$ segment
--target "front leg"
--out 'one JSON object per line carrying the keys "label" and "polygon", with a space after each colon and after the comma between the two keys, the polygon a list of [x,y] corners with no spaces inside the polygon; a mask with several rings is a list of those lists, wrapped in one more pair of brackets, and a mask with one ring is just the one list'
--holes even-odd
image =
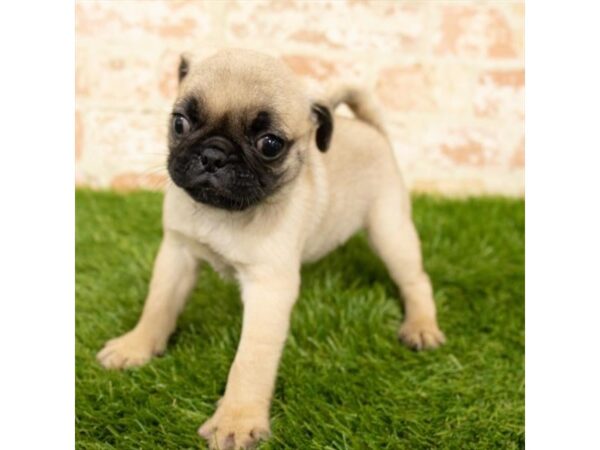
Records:
{"label": "front leg", "polygon": [[195,258],[178,238],[166,231],[155,262],[149,291],[142,314],[136,326],[130,331],[121,336],[107,342],[97,356],[100,363],[107,368],[117,369],[142,365],[146,363],[151,357],[164,351],[169,337],[175,328],[177,319],[184,306],[188,295],[196,282],[198,262]]}
{"label": "front leg", "polygon": [[242,299],[244,307],[242,331],[239,346],[230,371],[225,392],[214,415],[199,428],[198,433],[207,439],[211,448],[228,449],[248,448],[256,444],[259,439],[267,437],[270,433],[269,420],[269,410],[279,362],[288,331],[291,311],[298,294],[300,277],[298,266],[291,270],[269,267],[263,267],[244,274],[240,277],[242,288]]}

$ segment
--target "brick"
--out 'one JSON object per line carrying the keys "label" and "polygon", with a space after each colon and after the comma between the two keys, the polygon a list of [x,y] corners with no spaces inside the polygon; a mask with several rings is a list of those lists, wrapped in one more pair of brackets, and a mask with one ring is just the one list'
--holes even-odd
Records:
{"label": "brick", "polygon": [[76,110],[75,115],[75,156],[76,160],[80,159],[83,152],[84,144],[84,132],[82,116],[81,112],[78,110]]}
{"label": "brick", "polygon": [[159,64],[158,86],[158,90],[163,99],[167,102],[172,102],[176,98],[178,83],[178,69],[181,58],[181,51],[171,49],[167,49],[161,56]]}
{"label": "brick", "polygon": [[519,41],[519,31],[510,22],[505,14],[503,9],[492,4],[462,4],[457,2],[456,4],[437,5],[433,31],[431,35],[432,50],[434,54],[442,56],[452,56],[474,58],[510,59],[522,57]]}
{"label": "brick", "polygon": [[473,133],[468,132],[459,137],[454,136],[459,140],[453,140],[447,142],[441,143],[440,146],[441,153],[458,165],[469,165],[478,166],[491,165],[495,164],[494,154],[489,147],[484,146],[479,137],[474,137]]}
{"label": "brick", "polygon": [[383,105],[395,111],[406,112],[437,112],[470,113],[472,109],[471,103],[472,91],[471,79],[473,78],[472,71],[468,66],[457,64],[426,65],[417,63],[383,68],[379,74],[376,86],[376,92]]}
{"label": "brick", "polygon": [[477,116],[484,117],[490,117],[524,119],[525,84],[524,77],[524,69],[516,70],[491,70],[483,72],[479,76],[473,99],[474,109]]}
{"label": "brick", "polygon": [[510,159],[510,168],[525,168],[525,141],[524,136],[520,142]]}
{"label": "brick", "polygon": [[[76,54],[76,93],[78,102],[86,102],[89,106],[118,108],[127,107],[147,108],[151,106],[165,106],[165,100],[161,94],[159,74],[158,67],[162,65],[163,55],[160,48],[141,48],[133,52],[128,46],[111,46],[97,45],[93,46],[78,44]],[[172,70],[175,77],[176,66]]]}
{"label": "brick", "polygon": [[303,29],[299,29],[301,30],[296,31],[289,36],[291,40],[303,43],[313,44],[316,46],[328,46],[337,49],[343,48],[343,46],[331,40],[324,32],[320,31],[314,31]]}
{"label": "brick", "polygon": [[523,123],[519,121],[511,122],[507,121],[500,124],[472,123],[458,124],[432,123],[424,135],[425,155],[432,163],[446,167],[467,167],[480,168],[493,167],[506,169],[513,166],[511,159],[521,144],[524,138],[524,128]]}
{"label": "brick", "polygon": [[235,1],[227,18],[227,36],[234,41],[272,43],[275,37],[280,44],[297,44],[319,49],[327,48],[337,50],[342,49],[352,51],[373,51],[417,53],[425,26],[426,6],[399,2],[286,1],[263,2],[259,1]]}
{"label": "brick", "polygon": [[79,142],[84,143],[77,164],[78,176],[80,181],[92,186],[110,186],[111,181],[115,176],[124,172],[138,173],[147,176],[164,173],[165,169],[167,150],[167,114],[162,112],[115,110],[92,110],[82,112],[80,116],[82,124],[82,137]]}
{"label": "brick", "polygon": [[357,64],[356,61],[343,58],[331,58],[327,59],[310,55],[294,53],[288,53],[281,56],[282,60],[298,75],[308,81],[309,88],[313,88],[318,91],[331,84],[338,82],[353,82],[365,85],[368,67],[362,64]]}
{"label": "brick", "polygon": [[284,55],[283,59],[286,64],[291,67],[295,73],[301,76],[313,78],[319,80],[324,80],[330,78],[339,72],[335,65],[330,61],[314,57],[293,54],[291,55]]}
{"label": "brick", "polygon": [[432,93],[432,80],[430,74],[421,64],[415,64],[406,66],[387,68],[380,72],[376,88],[378,96],[383,105],[389,108],[400,111],[431,111],[435,109],[434,101]]}
{"label": "brick", "polygon": [[525,4],[520,0],[519,2],[511,3],[507,9],[507,14],[511,24],[512,24],[514,47],[520,59],[524,61],[524,46],[525,12]]}
{"label": "brick", "polygon": [[117,36],[119,41],[123,42],[143,40],[149,36],[155,36],[165,40],[182,40],[201,39],[213,32],[211,17],[208,13],[203,2],[188,1],[172,2],[144,0],[135,1],[81,1],[76,3],[76,36],[81,37],[92,37],[96,39],[103,39],[114,40]]}
{"label": "brick", "polygon": [[168,176],[166,172],[162,173],[144,174],[131,172],[121,173],[112,178],[110,185],[111,188],[121,192],[126,192],[139,189],[161,190],[165,187],[168,181]]}

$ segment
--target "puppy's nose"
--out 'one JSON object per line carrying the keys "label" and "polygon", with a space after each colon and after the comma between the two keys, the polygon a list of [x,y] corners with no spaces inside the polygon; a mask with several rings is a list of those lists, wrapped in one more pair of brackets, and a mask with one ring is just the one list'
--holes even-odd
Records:
{"label": "puppy's nose", "polygon": [[227,155],[221,150],[211,147],[209,147],[202,150],[200,157],[203,166],[205,170],[210,173],[214,173],[215,172],[226,165],[227,159]]}

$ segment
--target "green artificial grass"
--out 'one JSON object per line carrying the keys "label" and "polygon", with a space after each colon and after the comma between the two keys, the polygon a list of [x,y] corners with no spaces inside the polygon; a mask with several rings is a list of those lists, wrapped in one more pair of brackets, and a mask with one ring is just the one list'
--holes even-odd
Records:
{"label": "green artificial grass", "polygon": [[[524,201],[495,198],[452,200],[419,196],[414,199],[414,219],[421,237],[425,264],[434,286],[440,324],[449,342],[438,350],[422,353],[413,352],[397,342],[396,333],[402,317],[397,292],[382,263],[370,250],[363,233],[322,260],[303,269],[301,293],[293,315],[291,332],[281,363],[272,409],[272,437],[260,449],[511,449],[524,447]],[[156,358],[142,368],[120,372],[103,370],[94,357],[105,341],[128,330],[136,323],[146,294],[153,260],[161,238],[161,194],[145,192],[124,195],[107,192],[78,191],[76,201],[76,445],[78,449],[172,449],[205,448],[204,441],[195,433],[199,425],[211,415],[223,390],[240,332],[241,307],[237,285],[221,280],[209,267],[201,271],[200,278],[164,357]]]}

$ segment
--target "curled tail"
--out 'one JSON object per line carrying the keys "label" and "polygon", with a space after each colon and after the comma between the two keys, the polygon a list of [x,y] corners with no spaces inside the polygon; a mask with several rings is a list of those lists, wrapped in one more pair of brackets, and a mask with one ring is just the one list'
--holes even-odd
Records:
{"label": "curled tail", "polygon": [[353,112],[356,118],[369,124],[375,128],[387,137],[387,134],[383,120],[375,103],[367,91],[355,86],[347,85],[333,89],[328,96],[329,102],[333,110],[342,103],[345,103]]}

